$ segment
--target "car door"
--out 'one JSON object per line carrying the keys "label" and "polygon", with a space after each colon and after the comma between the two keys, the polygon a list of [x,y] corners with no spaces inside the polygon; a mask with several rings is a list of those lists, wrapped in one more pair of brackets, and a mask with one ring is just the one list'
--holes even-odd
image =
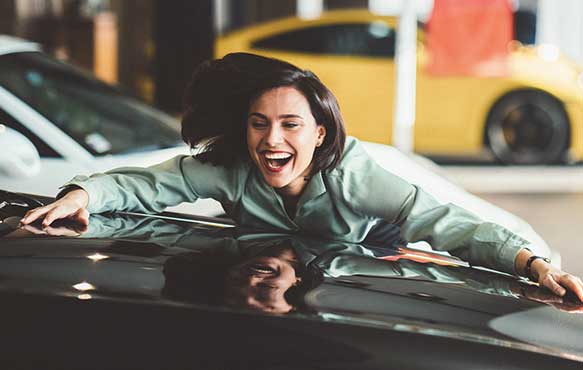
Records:
{"label": "car door", "polygon": [[391,125],[393,113],[394,83],[394,66],[393,59],[395,47],[395,28],[388,21],[376,19],[368,21],[337,21],[333,23],[313,23],[256,37],[250,40],[250,51],[256,53],[285,60],[316,73],[319,77],[330,89],[338,99],[348,133],[361,139],[388,144],[392,142],[392,132]]}

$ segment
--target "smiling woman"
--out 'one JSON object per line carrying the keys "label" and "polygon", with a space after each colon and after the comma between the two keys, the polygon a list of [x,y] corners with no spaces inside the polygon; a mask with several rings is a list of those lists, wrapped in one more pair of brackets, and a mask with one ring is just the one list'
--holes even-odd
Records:
{"label": "smiling woman", "polygon": [[313,73],[279,60],[243,53],[232,53],[223,58],[205,63],[197,69],[187,89],[182,127],[183,140],[201,153],[194,156],[179,156],[151,168],[120,168],[107,173],[76,177],[66,185],[57,202],[29,212],[22,221],[25,225],[43,216],[45,227],[56,219],[68,217],[87,224],[89,214],[117,210],[160,212],[166,207],[203,198],[212,198],[221,202],[227,214],[240,225],[248,228],[281,232],[312,234],[322,238],[360,242],[366,239],[389,240],[377,234],[394,235],[390,230],[399,230],[403,242],[427,241],[435,249],[450,252],[473,264],[528,277],[563,296],[570,289],[583,301],[583,284],[580,279],[555,268],[542,256],[533,256],[531,243],[499,225],[487,222],[454,204],[441,204],[420,188],[383,169],[370,157],[355,138],[346,138],[341,114],[335,97]]}
{"label": "smiling woman", "polygon": [[310,175],[315,150],[322,145],[326,132],[325,126],[317,123],[311,113],[309,105],[306,99],[299,91],[292,87],[281,87],[267,91],[251,103],[247,127],[247,142],[249,154],[262,174],[266,182],[276,190],[283,198],[288,214],[295,215],[295,205]]}

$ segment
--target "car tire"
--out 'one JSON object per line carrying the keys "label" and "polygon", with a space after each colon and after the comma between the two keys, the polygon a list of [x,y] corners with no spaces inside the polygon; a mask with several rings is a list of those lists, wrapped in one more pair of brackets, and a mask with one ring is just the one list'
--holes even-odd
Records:
{"label": "car tire", "polygon": [[494,106],[487,119],[485,136],[487,144],[495,157],[504,164],[513,164],[534,165],[558,163],[563,161],[567,152],[570,133],[569,120],[561,103],[551,96],[537,91],[518,91],[502,97]]}

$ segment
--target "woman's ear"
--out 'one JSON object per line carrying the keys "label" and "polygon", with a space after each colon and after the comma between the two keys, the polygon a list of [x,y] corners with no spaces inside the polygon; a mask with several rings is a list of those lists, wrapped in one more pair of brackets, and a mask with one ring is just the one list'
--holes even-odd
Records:
{"label": "woman's ear", "polygon": [[325,138],[326,134],[326,127],[323,125],[317,125],[317,141],[316,145],[317,147],[321,146]]}

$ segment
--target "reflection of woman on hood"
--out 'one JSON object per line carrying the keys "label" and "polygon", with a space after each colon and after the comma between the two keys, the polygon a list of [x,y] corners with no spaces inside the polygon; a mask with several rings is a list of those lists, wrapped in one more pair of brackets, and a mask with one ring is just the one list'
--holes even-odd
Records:
{"label": "reflection of woman on hood", "polygon": [[[306,266],[299,258],[291,239],[284,237],[259,241],[244,241],[233,239],[223,239],[226,248],[210,249],[194,252],[189,252],[174,256],[167,260],[164,267],[165,285],[162,294],[168,298],[197,303],[224,304],[230,306],[243,307],[271,313],[286,313],[304,306],[303,297],[305,293],[321,283],[323,277],[321,273]],[[235,249],[239,253],[232,253]]]}

